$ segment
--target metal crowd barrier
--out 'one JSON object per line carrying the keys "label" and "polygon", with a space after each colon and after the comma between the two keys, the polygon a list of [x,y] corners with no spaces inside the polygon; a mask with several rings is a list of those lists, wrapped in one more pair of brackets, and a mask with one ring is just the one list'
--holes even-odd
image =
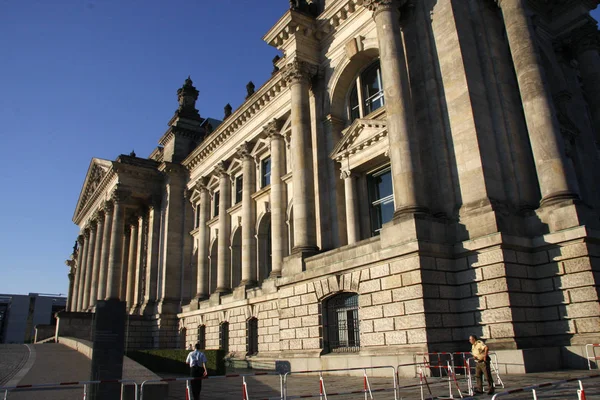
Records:
{"label": "metal crowd barrier", "polygon": [[[190,377],[170,378],[166,378],[155,380],[147,380],[143,382],[140,386],[140,400],[143,400],[144,392],[145,385],[150,383],[169,382],[182,381],[186,382],[186,391],[188,381],[201,380],[224,379],[231,378],[235,378],[242,377],[242,396],[247,395],[247,386],[245,378],[251,376],[258,376],[275,375],[279,376],[280,382],[280,390],[282,394],[284,389],[283,384],[283,376],[276,372],[256,372],[258,373],[240,374],[232,374],[212,376],[202,377],[196,378]],[[262,400],[268,400],[281,399],[284,397],[283,396],[265,399]]]}
{"label": "metal crowd barrier", "polygon": [[78,381],[42,384],[19,385],[8,387],[1,387],[0,392],[4,390],[4,400],[7,400],[9,392],[16,390],[30,391],[43,390],[50,390],[63,389],[70,386],[79,386],[83,385],[83,399],[86,399],[88,391],[88,386],[94,384],[119,383],[121,384],[121,388],[127,385],[134,385],[134,399],[138,400],[138,386],[136,382],[132,380],[96,380],[94,381]]}
{"label": "metal crowd barrier", "polygon": [[585,347],[586,354],[586,358],[588,363],[588,369],[591,370],[593,369],[592,360],[596,366],[597,369],[598,367],[596,361],[600,359],[600,357],[596,355],[596,348],[600,347],[600,344],[586,344]]}
{"label": "metal crowd barrier", "polygon": [[[287,371],[283,377],[283,385],[282,398],[288,400],[286,399],[307,398],[318,397],[322,400],[327,400],[328,396],[334,396],[364,393],[366,400],[368,394],[372,400],[372,393],[375,392],[394,391],[394,400],[398,400],[398,387],[396,377],[396,368],[393,366],[375,366],[373,367],[363,367],[339,369],[315,370],[311,370],[288,372]],[[352,391],[327,393],[323,377],[323,373],[331,372],[354,371],[358,371],[363,370],[363,389]],[[300,395],[288,396],[287,389],[287,380],[290,375],[307,374],[310,373],[319,373],[319,393],[317,394]],[[377,369],[392,369],[393,387],[391,388],[371,389],[367,374],[367,370],[374,370]]]}
{"label": "metal crowd barrier", "polygon": [[582,377],[573,378],[561,380],[553,382],[548,382],[535,385],[531,385],[520,388],[497,393],[491,398],[494,400],[500,397],[507,396],[512,394],[525,392],[531,390],[532,392],[533,399],[537,399],[536,389],[549,387],[552,386],[558,386],[566,383],[578,381],[580,389],[577,390],[577,394],[579,399],[585,400],[585,393],[582,382],[583,380],[595,378],[599,378],[600,374],[595,374]]}

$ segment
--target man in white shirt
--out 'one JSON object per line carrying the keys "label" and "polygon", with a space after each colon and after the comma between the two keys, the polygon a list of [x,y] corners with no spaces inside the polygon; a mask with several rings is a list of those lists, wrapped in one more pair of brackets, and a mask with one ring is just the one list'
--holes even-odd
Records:
{"label": "man in white shirt", "polygon": [[[190,376],[196,378],[206,377],[207,375],[206,364],[207,360],[205,355],[200,350],[200,344],[195,344],[195,350],[189,353],[186,359],[186,363],[190,366]],[[191,384],[193,400],[199,400],[202,384],[202,379],[196,379],[191,381]]]}

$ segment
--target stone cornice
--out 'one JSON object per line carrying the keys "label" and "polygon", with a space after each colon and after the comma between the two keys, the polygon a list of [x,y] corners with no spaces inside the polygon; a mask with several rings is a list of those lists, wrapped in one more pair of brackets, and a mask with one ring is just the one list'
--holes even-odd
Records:
{"label": "stone cornice", "polygon": [[360,6],[362,2],[361,0],[349,0],[337,2],[334,6],[328,7],[324,12],[319,15],[317,23],[320,31],[327,35],[332,34],[342,23],[348,19],[355,13],[362,10]]}
{"label": "stone cornice", "polygon": [[288,87],[288,83],[283,77],[283,73],[277,73],[268,81],[252,96],[218,127],[213,133],[206,137],[203,142],[181,163],[189,170],[192,170],[206,159],[242,126],[280,94]]}
{"label": "stone cornice", "polygon": [[320,35],[314,18],[303,13],[291,9],[286,12],[274,26],[264,35],[263,40],[270,45],[279,49],[282,49],[287,42],[293,38],[295,34],[300,33],[304,36],[319,40]]}

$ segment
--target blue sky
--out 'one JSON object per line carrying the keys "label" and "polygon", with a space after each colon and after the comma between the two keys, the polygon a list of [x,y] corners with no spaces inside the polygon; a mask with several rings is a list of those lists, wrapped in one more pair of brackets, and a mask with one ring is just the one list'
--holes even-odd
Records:
{"label": "blue sky", "polygon": [[67,293],[67,268],[65,264],[79,230],[71,221],[73,213],[91,157],[111,159],[133,150],[143,158],[152,152],[177,106],[176,91],[189,74],[200,92],[197,107],[203,117],[222,118],[224,105],[229,102],[234,109],[242,103],[246,93],[245,85],[251,80],[259,87],[269,78],[272,68],[271,60],[278,52],[262,41],[262,37],[290,6],[288,0],[169,0],[0,0],[0,135],[4,168],[0,180],[0,293]]}

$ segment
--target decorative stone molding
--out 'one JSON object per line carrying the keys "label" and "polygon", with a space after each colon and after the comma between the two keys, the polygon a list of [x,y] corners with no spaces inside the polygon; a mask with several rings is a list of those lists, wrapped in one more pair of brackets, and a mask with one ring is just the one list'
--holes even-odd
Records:
{"label": "decorative stone molding", "polygon": [[576,30],[572,34],[572,41],[576,52],[580,53],[592,50],[600,51],[600,33],[596,24],[592,23],[589,23]]}
{"label": "decorative stone molding", "polygon": [[342,179],[343,180],[352,176],[352,172],[350,170],[344,169],[342,169],[340,175],[340,179]]}
{"label": "decorative stone molding", "polygon": [[77,241],[79,244],[79,246],[82,246],[84,243],[84,236],[85,235],[81,234],[77,236]]}
{"label": "decorative stone molding", "polygon": [[124,189],[117,187],[111,194],[111,199],[115,204],[119,203],[123,203],[127,201],[128,200],[130,196],[130,192]]}
{"label": "decorative stone molding", "polygon": [[296,58],[291,62],[287,64],[283,72],[285,80],[291,85],[304,82],[305,83],[310,83],[312,79],[317,73],[318,67],[314,65]]}
{"label": "decorative stone molding", "polygon": [[246,141],[237,149],[236,153],[239,158],[243,160],[248,158],[252,158],[252,153],[251,155],[252,147],[253,147],[251,143]]}
{"label": "decorative stone molding", "polygon": [[214,168],[215,174],[221,177],[228,177],[229,175],[227,169],[228,171],[228,162],[225,161],[221,161],[216,164]]}

